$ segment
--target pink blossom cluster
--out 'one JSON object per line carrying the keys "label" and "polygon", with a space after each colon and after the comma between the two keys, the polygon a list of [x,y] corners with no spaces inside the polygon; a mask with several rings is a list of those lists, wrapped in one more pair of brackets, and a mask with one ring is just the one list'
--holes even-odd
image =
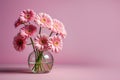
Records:
{"label": "pink blossom cluster", "polygon": [[[29,44],[33,45],[33,48],[38,50],[41,51],[45,51],[49,50],[53,52],[57,52],[56,53],[60,51],[61,49],[62,51],[63,44],[62,39],[64,39],[65,38],[67,34],[64,26],[62,22],[56,19],[52,19],[48,14],[44,13],[41,13],[37,14],[32,10],[29,9],[25,10],[21,12],[19,17],[15,22],[15,28],[16,28],[21,25],[24,27],[20,28],[19,32],[14,38],[13,43],[14,47],[17,51],[21,51],[24,50],[27,44],[27,41],[30,37],[31,43]],[[41,32],[41,30],[44,28],[50,30],[51,33],[49,35]],[[37,31],[37,27],[39,30],[39,34],[35,35],[37,36],[33,38],[35,39],[32,39],[33,33],[34,35]]]}

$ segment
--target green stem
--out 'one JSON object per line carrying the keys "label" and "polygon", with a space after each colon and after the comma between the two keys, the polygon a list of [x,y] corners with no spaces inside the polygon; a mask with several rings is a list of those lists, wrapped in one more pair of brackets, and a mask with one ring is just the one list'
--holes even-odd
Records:
{"label": "green stem", "polygon": [[43,51],[40,51],[39,54],[37,62],[38,62],[38,68],[39,70],[39,66],[42,72],[42,65],[41,64],[43,63],[41,63]]}
{"label": "green stem", "polygon": [[52,30],[49,36],[49,37],[53,34]]}
{"label": "green stem", "polygon": [[34,42],[33,41],[31,37],[30,36],[30,40],[35,54],[35,60],[37,57],[37,50],[35,50]]}
{"label": "green stem", "polygon": [[42,72],[42,65],[41,64],[43,63],[41,63],[43,51],[38,51],[38,53],[36,54],[38,54],[35,64],[32,69],[33,71],[33,68],[35,72],[39,72],[39,67]]}
{"label": "green stem", "polygon": [[[31,37],[30,36],[30,40],[35,54],[35,61],[36,61],[37,55],[35,50],[34,43]],[[35,63],[35,64],[32,69],[32,71],[35,67],[35,72],[37,68],[36,64],[38,63]]]}
{"label": "green stem", "polygon": [[58,33],[55,34],[58,35]]}
{"label": "green stem", "polygon": [[34,43],[31,37],[30,38],[31,42],[34,52],[36,53],[34,45]]}
{"label": "green stem", "polygon": [[42,29],[40,25],[39,34],[41,34],[41,29]]}

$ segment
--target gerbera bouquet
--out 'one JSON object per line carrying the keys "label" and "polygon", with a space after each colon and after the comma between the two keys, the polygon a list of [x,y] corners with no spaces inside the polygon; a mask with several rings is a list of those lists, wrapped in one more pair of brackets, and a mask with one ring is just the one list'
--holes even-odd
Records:
{"label": "gerbera bouquet", "polygon": [[[41,13],[37,14],[32,10],[28,9],[26,10],[25,10],[21,12],[19,17],[16,21],[15,23],[15,27],[16,29],[19,25],[21,27],[18,34],[14,37],[13,43],[14,47],[17,51],[21,51],[25,49],[26,45],[31,45],[33,48],[33,50],[35,54],[36,58],[36,62],[32,69],[37,72],[38,71],[40,70],[36,67],[38,67],[42,65],[37,63],[40,63],[42,58],[41,59],[41,55],[42,57],[45,51],[50,51],[56,53],[57,53],[61,50],[62,50],[63,45],[62,38],[63,40],[66,36],[66,31],[64,26],[63,23],[56,19],[52,19],[48,14],[44,13]],[[46,29],[50,32],[45,33],[41,31],[44,29]],[[38,34],[34,37],[33,37],[35,33],[36,33],[38,32]],[[37,30],[38,28],[38,31]],[[27,43],[28,42],[30,43]]]}

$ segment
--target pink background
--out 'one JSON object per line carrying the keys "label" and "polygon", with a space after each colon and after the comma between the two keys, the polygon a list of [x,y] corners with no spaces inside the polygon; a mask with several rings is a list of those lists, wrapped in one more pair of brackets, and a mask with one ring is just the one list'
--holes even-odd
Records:
{"label": "pink background", "polygon": [[66,39],[64,40],[64,44],[63,51],[58,54],[53,54],[55,59],[55,63],[58,64],[70,64],[89,65],[93,65],[120,66],[120,1],[118,0],[0,0],[0,51],[0,64],[22,64],[27,63],[27,58],[29,54],[32,50],[33,49],[29,47],[24,50],[24,51],[20,53],[14,50],[13,45],[12,46],[13,37],[17,34],[18,30],[14,28],[14,23],[18,16],[21,11],[25,9],[32,9],[37,12],[45,12],[49,14],[54,18],[56,18],[63,22],[66,28],[68,35]]}

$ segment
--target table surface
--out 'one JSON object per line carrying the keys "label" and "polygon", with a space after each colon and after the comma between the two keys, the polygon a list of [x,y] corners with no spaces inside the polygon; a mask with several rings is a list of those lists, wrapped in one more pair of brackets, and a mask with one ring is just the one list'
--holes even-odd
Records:
{"label": "table surface", "polygon": [[28,66],[26,65],[0,65],[0,80],[120,80],[120,68],[118,67],[119,68],[113,67],[102,67],[88,66],[72,65],[54,65],[54,66],[51,72],[47,73],[40,74],[36,74],[32,73],[28,70]]}

